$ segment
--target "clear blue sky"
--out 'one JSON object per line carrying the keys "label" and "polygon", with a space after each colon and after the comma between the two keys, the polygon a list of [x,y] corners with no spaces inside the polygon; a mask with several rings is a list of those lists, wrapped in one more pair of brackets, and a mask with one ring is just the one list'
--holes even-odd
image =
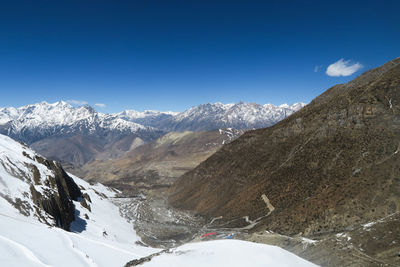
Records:
{"label": "clear blue sky", "polygon": [[[249,102],[281,104],[301,101],[308,102],[334,84],[347,82],[366,70],[380,65],[400,55],[400,1],[277,1],[159,0],[140,0],[114,1],[88,0],[68,1],[40,0],[22,1],[0,1],[0,107],[17,106],[43,101],[74,100],[85,101],[90,104],[103,103],[107,107],[96,109],[106,112],[116,112],[127,108],[136,110],[151,109],[180,111],[197,104],[209,102],[237,102],[241,100]],[[362,69],[347,77],[331,77],[325,73],[327,66],[341,59],[364,65]]]}

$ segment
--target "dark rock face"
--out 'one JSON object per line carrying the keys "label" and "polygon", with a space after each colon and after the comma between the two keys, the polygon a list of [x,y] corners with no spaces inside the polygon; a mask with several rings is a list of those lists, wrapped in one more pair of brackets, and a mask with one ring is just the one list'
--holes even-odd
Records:
{"label": "dark rock face", "polygon": [[332,87],[300,111],[271,127],[248,132],[235,141],[225,146],[193,170],[180,177],[171,190],[169,200],[172,205],[179,208],[190,209],[209,217],[223,216],[222,223],[233,220],[232,226],[243,224],[242,216],[247,216],[251,219],[262,218],[256,229],[266,228],[290,235],[296,234],[301,232],[306,235],[313,235],[349,229],[354,225],[376,219],[400,211],[400,59],[396,59],[376,69],[367,72],[349,83]]}
{"label": "dark rock face", "polygon": [[[52,192],[51,190],[47,190],[42,194],[35,190],[35,188],[31,185],[31,193],[34,203],[47,213],[54,217],[56,225],[65,230],[69,230],[71,222],[74,221],[75,208],[72,200],[77,201],[82,195],[80,189],[70,176],[65,172],[59,163],[55,163],[52,161],[47,160],[40,157],[36,157],[36,161],[46,166],[46,167],[54,172],[55,176],[45,180],[45,183],[56,192]],[[36,213],[41,214],[40,210]]]}

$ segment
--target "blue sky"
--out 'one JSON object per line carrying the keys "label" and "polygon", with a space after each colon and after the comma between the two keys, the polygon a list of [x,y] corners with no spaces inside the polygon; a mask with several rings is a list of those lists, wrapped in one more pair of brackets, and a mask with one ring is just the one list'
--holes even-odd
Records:
{"label": "blue sky", "polygon": [[[97,1],[92,0],[66,1],[41,0],[21,1],[0,1],[0,106],[18,106],[43,101],[74,100],[87,102],[92,105],[99,103],[106,105],[96,109],[106,112],[116,112],[125,109],[152,109],[181,111],[191,106],[209,102],[231,103],[240,101],[277,104],[300,102],[308,102],[334,84],[346,82],[368,69],[378,66],[400,55],[400,21],[398,1],[256,1],[158,0]],[[344,74],[349,76],[327,76],[327,66],[340,61],[331,68],[331,74]]]}

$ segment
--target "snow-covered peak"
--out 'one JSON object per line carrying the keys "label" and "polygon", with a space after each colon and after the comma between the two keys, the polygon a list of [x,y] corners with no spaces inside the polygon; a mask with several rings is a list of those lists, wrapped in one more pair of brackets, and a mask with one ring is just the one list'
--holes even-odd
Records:
{"label": "snow-covered peak", "polygon": [[180,113],[175,116],[176,120],[183,119],[181,118],[194,117],[203,116],[205,117],[214,114],[221,114],[225,112],[229,109],[230,105],[230,104],[225,105],[225,104],[220,103],[216,103],[212,104],[213,103],[206,103],[208,104],[203,104],[196,106],[192,107],[185,111]]}
{"label": "snow-covered peak", "polygon": [[31,104],[17,108],[9,107],[11,108],[0,108],[0,121],[12,121],[19,122],[24,124],[24,126],[40,124],[44,124],[48,125],[53,124],[71,124],[78,120],[84,119],[90,117],[91,113],[87,109],[83,107],[75,108],[69,104],[63,101],[56,102],[51,104],[44,101],[36,104]]}
{"label": "snow-covered peak", "polygon": [[270,104],[261,105],[256,103],[247,103],[242,101],[234,104],[210,103],[197,106],[191,108],[174,116],[172,124],[175,128],[171,129],[180,131],[185,130],[212,130],[220,128],[226,128],[247,129],[267,127],[274,124],[292,114],[306,105],[303,103],[296,103],[292,105],[285,104],[278,106]]}
{"label": "snow-covered peak", "polygon": [[6,134],[19,140],[29,143],[54,135],[79,134],[83,134],[92,135],[99,131],[104,132],[119,132],[125,134],[141,132],[153,132],[158,131],[151,127],[142,125],[125,119],[115,114],[104,114],[96,111],[93,107],[86,105],[78,107],[74,107],[64,101],[50,103],[44,102],[28,105],[17,108],[0,108],[0,126],[3,125],[0,133]]}
{"label": "snow-covered peak", "polygon": [[147,110],[145,110],[142,112],[134,110],[123,110],[125,111],[115,114],[118,116],[127,120],[133,121],[133,120],[137,119],[141,119],[149,117],[155,117],[163,115],[167,115],[174,116],[178,114],[180,112],[167,111]]}
{"label": "snow-covered peak", "polygon": [[[53,103],[48,103],[44,101],[36,104],[31,104],[17,108],[10,107],[4,108],[0,108],[0,122],[14,121],[19,122],[24,126],[35,125],[71,125],[81,120],[90,119],[94,120],[99,119],[108,119],[117,118],[118,116],[111,114],[104,114],[96,111],[93,107],[86,105],[78,107],[74,107],[66,102],[65,101],[61,101]],[[135,128],[140,126],[136,124]]]}
{"label": "snow-covered peak", "polygon": [[64,101],[49,103],[44,101],[36,104],[32,104],[16,108],[0,108],[0,132],[27,143],[31,143],[53,135],[83,134],[90,135],[100,133],[104,136],[111,131],[125,134],[132,133],[151,133],[165,131],[195,131],[214,130],[222,128],[250,129],[267,127],[276,123],[302,108],[305,103],[296,103],[292,105],[285,104],[277,106],[270,104],[261,105],[256,103],[249,103],[243,102],[224,104],[219,102],[203,104],[192,107],[182,112],[147,110],[141,112],[133,110],[126,110],[122,112],[113,114],[106,114],[98,112],[92,107],[88,105],[75,107]]}
{"label": "snow-covered peak", "polygon": [[192,107],[186,111],[177,114],[177,117],[187,117],[191,115],[206,114],[215,113],[219,113],[222,115],[233,114],[235,113],[238,117],[240,114],[251,114],[257,117],[261,117],[265,111],[269,111],[271,112],[283,109],[287,109],[291,110],[296,111],[305,106],[307,104],[299,102],[292,105],[284,104],[277,106],[270,104],[261,105],[256,103],[249,103],[240,101],[240,102],[233,104],[234,103],[227,104],[223,104],[219,102],[215,103],[210,103]]}

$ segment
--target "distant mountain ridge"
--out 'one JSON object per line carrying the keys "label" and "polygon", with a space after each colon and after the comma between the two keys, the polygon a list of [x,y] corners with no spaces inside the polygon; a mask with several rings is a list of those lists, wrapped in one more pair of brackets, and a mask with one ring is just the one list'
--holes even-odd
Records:
{"label": "distant mountain ridge", "polygon": [[129,121],[125,120],[113,114],[105,114],[95,111],[92,107],[87,105],[76,108],[63,101],[60,101],[52,104],[45,102],[15,108],[11,107],[7,108],[0,108],[0,133],[4,134],[29,144],[50,136],[66,136],[78,133],[90,136],[100,135],[106,139],[119,138],[114,135],[120,135],[134,133],[141,137],[142,139],[146,139],[146,135],[160,131],[149,126],[145,126]]}
{"label": "distant mountain ridge", "polygon": [[270,104],[261,105],[254,103],[241,102],[234,104],[211,103],[195,106],[183,112],[167,112],[148,110],[141,112],[133,110],[126,110],[120,113],[106,114],[98,112],[89,105],[75,107],[63,101],[52,103],[43,102],[23,106],[18,108],[10,107],[0,108],[0,132],[25,142],[29,144],[49,135],[64,135],[73,133],[77,131],[86,133],[90,135],[97,131],[102,130],[137,133],[142,132],[150,132],[160,130],[168,132],[175,131],[194,131],[217,130],[223,128],[248,129],[266,127],[274,124],[304,107],[305,103],[296,103],[292,105],[285,104],[277,106]]}
{"label": "distant mountain ridge", "polygon": [[79,167],[94,159],[104,159],[117,158],[140,145],[152,142],[169,132],[180,132],[191,131],[195,132],[217,130],[223,128],[248,129],[266,127],[279,121],[303,107],[303,103],[276,106],[269,104],[263,105],[240,102],[236,104],[225,104],[219,103],[198,105],[183,112],[174,112],[148,111],[140,112],[132,110],[126,110],[120,113],[106,114],[97,111],[89,105],[74,107],[64,101],[50,103],[44,102],[28,105],[17,108],[12,107],[0,108],[0,133],[27,144],[36,151],[48,158]]}
{"label": "distant mountain ridge", "polygon": [[114,114],[105,114],[98,112],[88,105],[79,107],[74,107],[63,101],[50,104],[46,102],[29,105],[17,108],[0,108],[0,133],[27,144],[36,151],[48,158],[77,166],[80,166],[100,155],[104,157],[117,157],[130,149],[133,143],[145,143],[150,142],[162,136],[165,132],[152,127],[142,125],[129,121],[123,119]]}
{"label": "distant mountain ridge", "polygon": [[299,110],[307,104],[299,102],[292,105],[285,104],[277,106],[270,104],[261,105],[256,103],[249,103],[241,102],[234,104],[225,104],[217,102],[198,105],[180,113],[152,111],[138,112],[129,110],[119,113],[118,116],[129,121],[138,123],[143,125],[157,128],[169,132],[173,131],[177,132],[190,131],[204,131],[217,130],[223,128],[248,129],[257,128],[262,128],[270,126]]}

